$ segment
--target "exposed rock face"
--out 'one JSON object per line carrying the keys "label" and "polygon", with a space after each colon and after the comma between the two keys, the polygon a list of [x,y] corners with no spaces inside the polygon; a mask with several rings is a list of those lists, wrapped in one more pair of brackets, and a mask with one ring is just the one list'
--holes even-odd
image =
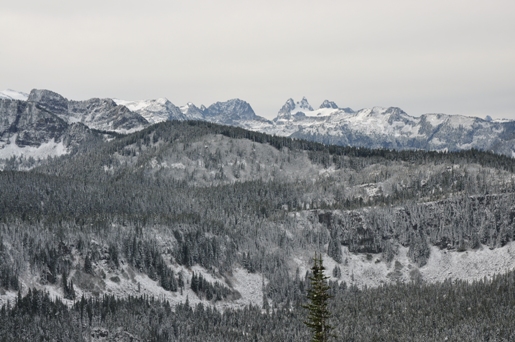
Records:
{"label": "exposed rock face", "polygon": [[[279,111],[271,126],[260,127],[261,132],[321,142],[326,144],[345,145],[373,148],[443,150],[452,151],[475,148],[511,156],[515,156],[515,121],[502,121],[484,120],[480,118],[456,115],[436,114],[425,114],[419,117],[413,117],[396,107],[362,109],[356,112],[349,108],[338,108],[334,102],[325,101],[318,110],[308,110],[305,99],[295,104],[294,99],[288,99],[286,103]],[[300,103],[305,103],[302,109]]]}
{"label": "exposed rock face", "polygon": [[249,122],[258,122],[262,123],[270,121],[256,115],[251,106],[245,101],[238,99],[233,99],[225,102],[217,102],[208,107],[203,113],[205,121],[209,121],[222,124],[240,126],[244,123]]}
{"label": "exposed rock face", "polygon": [[237,121],[244,120],[254,119],[256,115],[251,107],[247,102],[237,99],[233,99],[225,102],[217,102],[208,107],[204,113],[206,119],[218,122],[233,122]]}
{"label": "exposed rock face", "polygon": [[54,92],[47,90],[40,90],[34,89],[29,95],[27,102],[31,102],[36,103],[43,108],[55,114],[68,123],[80,122],[94,129],[124,133],[140,130],[149,125],[148,121],[139,114],[132,112],[126,106],[118,105],[111,99],[101,99],[95,98],[84,101],[71,101]]}
{"label": "exposed rock face", "polygon": [[33,89],[30,93],[27,102],[37,103],[42,107],[51,112],[58,115],[62,115],[67,114],[68,110],[68,100],[59,94],[49,90],[39,89]]}
{"label": "exposed rock face", "polygon": [[265,124],[271,124],[271,122],[261,117],[257,116],[250,105],[245,101],[238,99],[234,99],[223,102],[217,102],[206,108],[203,104],[200,108],[191,103],[187,103],[186,105],[179,108],[166,99],[156,99],[158,100],[128,101],[116,100],[117,104],[122,104],[126,106],[132,111],[142,115],[150,124],[170,120],[196,120],[207,121],[227,125],[237,126],[250,129],[259,127]]}
{"label": "exposed rock face", "polygon": [[258,116],[247,102],[237,99],[215,103],[208,107],[198,107],[191,103],[179,108],[165,98],[132,102],[128,101],[95,98],[85,101],[71,101],[52,91],[34,89],[28,96],[25,104],[25,94],[13,91],[3,91],[1,98],[3,115],[0,119],[2,123],[3,141],[7,140],[5,131],[18,132],[16,138],[21,144],[34,146],[59,131],[63,130],[62,124],[82,123],[92,129],[128,133],[140,130],[151,124],[169,120],[202,120],[271,134],[315,141],[328,144],[358,146],[370,148],[444,150],[450,151],[476,148],[515,157],[515,121],[499,121],[455,115],[437,114],[425,114],[419,117],[413,117],[396,107],[383,108],[379,107],[362,109],[356,112],[349,108],[339,108],[334,102],[326,100],[315,111],[305,97],[296,102],[291,98],[282,106],[274,120],[270,121]]}
{"label": "exposed rock face", "polygon": [[319,108],[327,108],[338,109],[338,107],[335,102],[330,101],[326,100],[324,100],[324,101],[320,106]]}
{"label": "exposed rock face", "polygon": [[281,108],[278,113],[278,117],[279,116],[282,114],[288,114],[296,108],[295,103],[293,99],[291,98],[289,98]]}
{"label": "exposed rock face", "polygon": [[202,108],[199,108],[192,103],[188,103],[187,105],[183,106],[180,108],[182,113],[183,113],[187,120],[204,120],[204,113],[206,109],[205,105],[200,107]]}
{"label": "exposed rock face", "polygon": [[[58,156],[88,148],[104,140],[105,135],[93,131],[85,125],[79,122],[70,124],[59,116],[42,107],[39,103],[19,100],[0,99],[0,160],[7,160],[13,157],[30,157],[43,160],[50,156]],[[53,96],[54,100],[49,107],[59,110],[62,100],[57,96]],[[0,161],[0,169],[5,168],[5,163]],[[113,116],[117,119],[123,120],[123,116]],[[30,167],[37,166],[33,162]]]}
{"label": "exposed rock face", "polygon": [[297,104],[300,109],[302,109],[312,111],[314,110],[306,98],[307,97],[303,97],[301,101],[298,103]]}
{"label": "exposed rock face", "polygon": [[39,146],[41,143],[50,141],[52,139],[58,140],[68,128],[68,124],[56,115],[52,113],[33,102],[28,102],[17,100],[4,99],[0,101],[0,143],[5,144],[15,142],[19,147],[32,146]]}

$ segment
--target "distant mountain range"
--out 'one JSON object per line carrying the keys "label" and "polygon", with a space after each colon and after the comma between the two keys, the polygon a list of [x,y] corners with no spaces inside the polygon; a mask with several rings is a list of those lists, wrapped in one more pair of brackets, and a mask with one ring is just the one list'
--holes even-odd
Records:
{"label": "distant mountain range", "polygon": [[[208,107],[195,105],[191,103],[179,107],[163,97],[154,100],[128,101],[117,99],[92,99],[84,101],[69,100],[52,91],[34,89],[28,94],[11,90],[0,91],[0,159],[18,155],[57,155],[69,152],[69,148],[80,140],[88,140],[87,136],[93,130],[126,134],[140,130],[153,124],[168,120],[199,120],[238,127],[279,136],[284,136],[315,141],[327,144],[357,146],[370,148],[435,150],[440,151],[452,151],[468,149],[479,149],[509,156],[515,156],[515,121],[484,119],[459,115],[425,114],[419,117],[410,116],[398,107],[383,108],[377,107],[362,109],[355,111],[349,108],[341,108],[332,101],[325,100],[318,109],[314,109],[305,98],[296,102],[289,98],[272,121],[256,115],[249,103],[239,99],[217,102]],[[75,137],[69,133],[71,128],[76,131],[81,123],[81,137]]]}

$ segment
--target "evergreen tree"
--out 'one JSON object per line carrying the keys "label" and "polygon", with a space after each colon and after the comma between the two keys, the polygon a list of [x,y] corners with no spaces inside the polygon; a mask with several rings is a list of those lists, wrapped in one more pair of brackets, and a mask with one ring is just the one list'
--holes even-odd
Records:
{"label": "evergreen tree", "polygon": [[87,273],[92,274],[93,270],[93,268],[91,260],[89,256],[90,255],[86,255],[86,257],[84,263],[84,271]]}
{"label": "evergreen tree", "polygon": [[328,309],[328,301],[331,297],[328,292],[330,288],[327,282],[328,276],[323,275],[325,268],[323,265],[321,256],[317,257],[315,253],[314,263],[311,269],[312,273],[309,278],[311,287],[308,290],[307,296],[309,303],[303,307],[309,311],[308,320],[303,323],[312,330],[312,342],[327,342],[332,336],[331,331],[333,328],[328,322],[331,315]]}

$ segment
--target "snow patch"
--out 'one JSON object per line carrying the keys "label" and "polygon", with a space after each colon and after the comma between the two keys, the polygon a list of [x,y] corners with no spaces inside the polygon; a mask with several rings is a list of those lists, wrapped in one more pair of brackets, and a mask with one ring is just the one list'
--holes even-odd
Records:
{"label": "snow patch", "polygon": [[45,143],[43,143],[39,146],[29,146],[21,147],[16,144],[17,133],[10,138],[8,143],[0,143],[0,159],[7,159],[12,157],[16,157],[23,156],[27,158],[31,157],[44,159],[43,158],[60,156],[69,153],[63,142],[57,142],[53,139]]}
{"label": "snow patch", "polygon": [[[426,264],[422,268],[411,261],[408,256],[408,248],[400,246],[394,259],[388,263],[384,261],[381,254],[360,254],[350,252],[346,246],[342,246],[343,263],[339,264],[327,255],[323,255],[323,263],[326,269],[326,275],[330,276],[332,281],[345,282],[349,285],[354,285],[360,288],[369,287],[376,287],[386,284],[392,284],[398,282],[408,282],[418,278],[427,283],[443,282],[448,279],[455,280],[464,280],[470,282],[486,278],[490,279],[496,274],[502,274],[515,269],[515,242],[511,242],[501,248],[489,249],[486,245],[478,249],[461,252],[453,250],[442,250],[435,246],[431,246],[431,254]],[[298,266],[302,276],[307,271],[312,261],[297,257],[293,259]],[[332,272],[336,265],[341,269],[341,278],[335,278]]]}
{"label": "snow patch", "polygon": [[177,169],[184,169],[187,167],[184,164],[179,162],[180,163],[172,163],[170,166],[170,168]]}
{"label": "snow patch", "polygon": [[25,101],[28,99],[29,95],[29,94],[22,92],[17,91],[10,89],[5,89],[7,90],[0,91],[0,99],[9,99]]}
{"label": "snow patch", "polygon": [[240,293],[242,297],[234,302],[235,304],[244,306],[250,304],[248,303],[258,306],[262,306],[263,302],[263,284],[265,287],[268,282],[261,274],[257,273],[250,273],[244,269],[238,268],[233,271],[233,277],[231,277],[231,281],[234,289]]}
{"label": "snow patch", "polygon": [[495,274],[504,273],[515,269],[515,242],[510,242],[504,247],[492,249],[483,246],[477,250],[470,250],[462,252],[442,250],[435,246],[431,247],[431,255],[426,265],[420,269],[423,279],[429,282],[441,282],[447,279],[460,279],[470,281],[483,279],[485,277],[490,278]]}

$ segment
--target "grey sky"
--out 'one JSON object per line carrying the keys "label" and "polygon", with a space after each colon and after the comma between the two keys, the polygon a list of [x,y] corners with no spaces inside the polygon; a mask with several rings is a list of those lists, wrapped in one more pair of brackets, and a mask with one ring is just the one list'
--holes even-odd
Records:
{"label": "grey sky", "polygon": [[165,97],[178,106],[188,102],[207,105],[237,97],[248,101],[259,115],[272,118],[289,96],[299,100],[304,95],[315,108],[326,98],[341,106],[356,109],[375,106],[399,106],[412,116],[433,112],[469,115],[515,118],[515,2],[511,0],[468,1],[446,0],[418,1],[399,0],[237,1],[229,0],[207,1],[138,1],[90,0],[86,1],[0,0],[0,90],[8,88],[27,92],[34,88],[51,89],[71,99],[79,100],[94,97],[115,97],[128,100]]}

